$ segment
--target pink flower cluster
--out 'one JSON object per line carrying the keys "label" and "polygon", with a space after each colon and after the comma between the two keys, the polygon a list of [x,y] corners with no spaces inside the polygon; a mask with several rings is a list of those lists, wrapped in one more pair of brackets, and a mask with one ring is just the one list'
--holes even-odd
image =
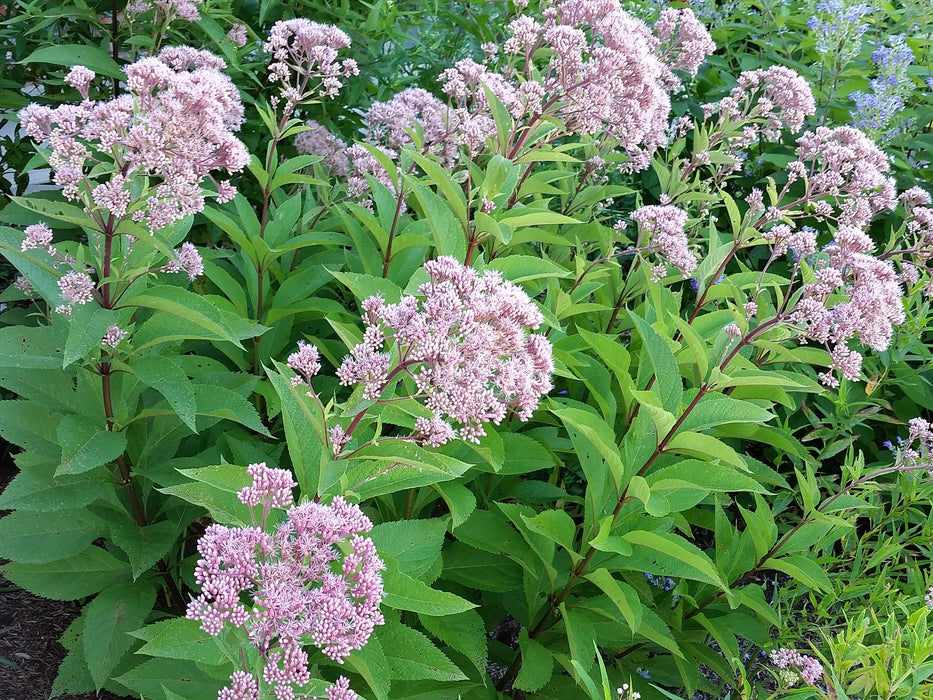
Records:
{"label": "pink flower cluster", "polygon": [[[408,295],[395,304],[388,304],[378,295],[363,302],[366,329],[363,342],[354,347],[337,372],[341,384],[364,383],[364,398],[378,398],[391,379],[402,371],[411,375],[434,416],[417,421],[413,437],[423,444],[440,445],[455,437],[476,442],[485,432],[481,424],[488,421],[499,424],[511,409],[523,420],[530,418],[541,397],[551,389],[552,350],[545,336],[528,332],[539,327],[544,319],[524,291],[491,270],[481,275],[447,255],[424,264],[430,280],[418,288],[423,300]],[[397,364],[392,370],[393,356],[381,349],[389,337],[395,338]],[[451,422],[460,426],[456,432]]]}
{"label": "pink flower cluster", "polygon": [[[373,526],[359,508],[337,495],[329,506],[310,501],[294,506],[290,489],[296,485],[288,472],[258,464],[248,467],[254,483],[240,492],[240,501],[250,506],[263,505],[262,525],[272,508],[286,508],[286,518],[271,535],[259,527],[231,528],[216,524],[209,526],[198,543],[199,559],[194,574],[202,592],[188,605],[187,617],[201,621],[202,630],[216,636],[227,623],[244,628],[264,659],[263,681],[273,686],[277,699],[293,698],[294,687],[309,682],[308,656],[300,644],[304,634],[329,657],[341,663],[352,651],[364,647],[375,627],[385,622],[378,608],[384,594],[380,571],[385,568],[366,532]],[[255,678],[233,674],[225,698],[249,697]],[[348,684],[338,680],[333,697],[350,699]]]}
{"label": "pink flower cluster", "polygon": [[[118,219],[128,216],[147,225],[151,233],[204,208],[203,179],[213,179],[212,171],[240,172],[249,160],[249,154],[234,134],[243,120],[243,108],[236,86],[220,71],[226,64],[213,54],[188,47],[169,47],[154,57],[144,58],[126,67],[126,93],[105,103],[86,100],[79,104],[64,104],[54,109],[33,104],[20,111],[19,118],[24,131],[37,142],[47,141],[52,150],[49,160],[56,184],[62,185],[65,198],[81,201],[92,214],[105,209]],[[86,94],[90,71],[75,75],[76,67],[70,75],[73,83]],[[217,183],[220,200],[232,198],[235,192],[228,182]],[[134,182],[143,184],[142,193],[134,197]]]}
{"label": "pink flower cluster", "polygon": [[154,3],[157,13],[156,22],[166,18],[170,21],[176,17],[192,22],[200,21],[201,17],[197,7],[203,0],[134,0],[127,5],[127,13],[133,15],[141,14],[151,9]]}
{"label": "pink flower cluster", "polygon": [[771,652],[770,657],[773,664],[779,669],[786,669],[790,667],[795,667],[804,681],[811,686],[815,685],[816,681],[823,676],[823,667],[815,658],[800,654],[798,651],[782,648],[777,651]]}
{"label": "pink flower cluster", "polygon": [[290,113],[296,105],[321,97],[335,97],[343,84],[340,79],[359,74],[357,63],[352,59],[338,60],[338,50],[351,46],[350,37],[336,26],[317,23],[301,18],[275,22],[269,33],[268,39],[263,45],[263,50],[273,56],[268,72],[270,82],[282,84],[281,94],[286,102],[286,113]]}
{"label": "pink flower cluster", "polygon": [[203,261],[200,254],[195,246],[189,242],[182,243],[181,249],[175,251],[176,259],[168,262],[162,269],[164,272],[171,273],[183,272],[187,273],[189,280],[193,280],[204,273]]}
{"label": "pink flower cluster", "polygon": [[690,251],[685,230],[688,214],[674,205],[648,205],[640,208],[631,214],[641,231],[650,237],[650,242],[646,241],[642,244],[655,251],[668,263],[678,268],[684,277],[689,277],[698,264],[696,256]]}
{"label": "pink flower cluster", "polygon": [[[885,350],[890,344],[894,327],[904,322],[905,316],[899,276],[892,265],[869,254],[874,245],[869,236],[860,229],[852,226],[840,226],[832,243],[824,249],[829,261],[814,271],[815,281],[804,285],[803,295],[789,315],[791,322],[803,326],[804,337],[832,346],[830,370],[837,369],[848,379],[857,381],[861,367],[862,356],[847,346],[848,339],[854,338],[876,350]],[[829,386],[838,386],[838,381],[831,371],[820,374],[821,381]],[[847,296],[847,300],[831,305],[831,298],[841,292]]]}
{"label": "pink flower cluster", "polygon": [[[701,61],[715,48],[708,34],[690,10],[664,12],[654,34],[646,24],[623,11],[619,0],[565,0],[543,11],[541,20],[531,15],[521,15],[507,26],[510,34],[502,50],[519,64],[500,71],[466,58],[440,75],[443,90],[455,104],[460,142],[475,151],[496,133],[485,90],[490,90],[516,120],[528,114],[533,123],[547,114],[559,118],[573,133],[609,132],[630,156],[629,169],[645,168],[651,152],[665,142],[670,104],[669,91],[681,83],[671,70],[684,70],[694,75]],[[538,55],[551,56],[546,66],[534,66]],[[494,59],[498,52],[486,47],[486,62]]]}
{"label": "pink flower cluster", "polygon": [[347,174],[349,167],[349,161],[347,155],[347,144],[316,121],[310,120],[305,123],[307,130],[295,135],[294,144],[298,153],[303,154],[320,156],[324,167],[331,175],[342,176]]}
{"label": "pink flower cluster", "polygon": [[790,180],[806,178],[806,199],[815,203],[814,211],[817,215],[835,219],[841,224],[864,228],[878,212],[894,209],[898,204],[894,179],[886,175],[890,168],[888,157],[862,132],[848,125],[834,128],[819,127],[814,131],[803,134],[798,140],[797,156],[799,160],[790,163],[787,168]]}

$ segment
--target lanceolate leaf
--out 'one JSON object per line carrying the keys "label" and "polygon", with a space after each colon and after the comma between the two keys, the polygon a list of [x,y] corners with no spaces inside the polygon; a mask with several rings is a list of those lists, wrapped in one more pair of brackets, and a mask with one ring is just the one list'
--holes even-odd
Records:
{"label": "lanceolate leaf", "polygon": [[124,452],[127,442],[125,433],[111,431],[89,419],[75,414],[69,414],[62,419],[58,427],[58,437],[62,447],[62,462],[55,474],[80,474],[114,460]]}
{"label": "lanceolate leaf", "polygon": [[0,570],[13,583],[37,595],[55,600],[75,600],[92,595],[102,590],[111,582],[120,576],[130,574],[127,566],[99,547],[90,546],[82,552],[70,558],[41,564],[31,564],[15,562],[3,566]]}
{"label": "lanceolate leaf", "polygon": [[187,375],[178,363],[170,356],[147,355],[130,358],[130,369],[141,382],[153,388],[164,396],[178,416],[191,430],[196,432],[196,404],[194,388]]}
{"label": "lanceolate leaf", "polygon": [[436,590],[424,583],[403,573],[398,567],[398,563],[391,556],[383,556],[387,567],[383,575],[385,594],[383,604],[391,608],[410,611],[430,616],[441,616],[459,613],[472,609],[476,605],[449,592]]}

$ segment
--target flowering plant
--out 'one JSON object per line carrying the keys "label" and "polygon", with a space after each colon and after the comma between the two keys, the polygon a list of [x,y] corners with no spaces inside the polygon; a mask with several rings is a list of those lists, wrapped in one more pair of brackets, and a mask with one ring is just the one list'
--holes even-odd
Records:
{"label": "flowering plant", "polygon": [[[16,446],[17,476],[0,497],[0,554],[7,579],[44,597],[87,601],[71,631],[54,695],[101,689],[159,699],[488,697],[671,697],[743,687],[750,696],[785,670],[815,689],[841,678],[794,624],[844,588],[845,554],[870,549],[872,566],[910,566],[889,576],[910,601],[928,591],[922,551],[883,547],[871,536],[898,543],[901,502],[920,538],[932,435],[920,409],[933,410],[923,337],[931,317],[933,217],[930,194],[842,111],[837,120],[803,67],[743,60],[731,78],[710,32],[691,9],[635,7],[613,0],[488,3],[473,41],[417,87],[400,78],[394,94],[378,79],[380,48],[359,43],[364,24],[335,26],[324,13],[291,16],[291,5],[154,1],[130,3],[87,29],[114,52],[38,49],[25,63],[63,68],[16,118],[48,171],[50,192],[19,193],[0,213],[0,250],[19,275],[4,292],[0,332],[0,386],[16,396],[0,403],[0,435]],[[806,50],[856,61],[862,46],[850,36],[840,47],[809,44]],[[395,34],[399,47],[429,40],[425,35]],[[886,450],[901,424],[907,442]],[[820,2],[821,23],[836,6]]]}

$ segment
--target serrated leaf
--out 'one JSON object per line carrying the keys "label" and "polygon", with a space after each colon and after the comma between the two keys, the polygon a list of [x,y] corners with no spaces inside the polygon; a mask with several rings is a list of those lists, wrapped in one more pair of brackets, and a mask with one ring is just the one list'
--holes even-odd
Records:
{"label": "serrated leaf", "polygon": [[640,627],[643,619],[643,607],[637,593],[630,585],[617,581],[606,568],[600,568],[586,574],[585,578],[593,583],[602,590],[613,604],[617,607],[632,631],[636,632]]}
{"label": "serrated leaf", "polygon": [[419,615],[419,619],[426,630],[430,634],[457,651],[465,655],[480,673],[485,673],[488,655],[486,632],[483,620],[477,610],[468,610],[460,613],[440,617],[427,615]]}
{"label": "serrated leaf", "polygon": [[94,546],[90,546],[78,555],[66,559],[39,564],[12,562],[0,568],[8,580],[34,594],[54,600],[75,600],[92,595],[102,590],[115,579],[129,573],[126,564],[118,560],[101,548]]}
{"label": "serrated leaf", "polygon": [[397,561],[401,570],[411,577],[419,579],[430,570],[441,555],[441,550],[447,528],[445,519],[431,519],[429,520],[408,520],[390,521],[376,525],[369,534],[380,555],[389,555]]}
{"label": "serrated leaf", "polygon": [[54,473],[58,466],[58,461],[38,464],[31,464],[28,469],[21,470],[0,494],[0,509],[35,511],[43,512],[65,510],[80,508],[113,491],[112,479],[107,474],[87,473],[83,475],[55,477]]}
{"label": "serrated leaf", "polygon": [[[683,386],[677,362],[667,341],[659,335],[649,323],[631,312],[630,317],[637,328],[645,346],[641,354],[641,362],[639,366],[639,382],[648,382],[648,375],[655,376],[655,382],[651,390],[660,398],[662,408],[672,413],[678,411],[683,395]],[[645,385],[640,383],[640,388]]]}
{"label": "serrated leaf", "polygon": [[455,481],[435,483],[430,487],[438,493],[447,505],[451,516],[451,527],[456,528],[468,519],[477,506],[476,497],[470,489]]}
{"label": "serrated leaf", "polygon": [[106,532],[105,522],[86,510],[65,510],[42,513],[19,510],[0,519],[0,557],[23,563],[47,563],[72,557],[83,551],[96,539]]}
{"label": "serrated leaf", "polygon": [[399,623],[391,623],[377,632],[379,638],[385,651],[392,678],[403,680],[433,679],[450,682],[468,679],[423,633]]}
{"label": "serrated leaf", "polygon": [[346,665],[353,669],[364,678],[376,696],[377,700],[387,700],[391,686],[390,678],[390,670],[378,636],[372,635],[362,649],[356,650],[345,659]]}
{"label": "serrated leaf", "polygon": [[[471,465],[438,452],[433,452],[407,441],[387,440],[374,445],[366,446],[355,452],[349,457],[356,463],[347,470],[345,459],[331,464],[343,471],[343,482],[362,500],[415,487],[456,479],[470,469]],[[328,490],[337,483],[333,480],[324,482],[324,489]]]}
{"label": "serrated leaf", "polygon": [[278,371],[266,368],[266,373],[281,402],[282,417],[288,450],[295,476],[303,493],[321,495],[323,472],[321,465],[324,447],[324,419],[319,410],[307,396],[307,390],[302,391],[297,387],[292,386],[281,374],[281,366],[276,364]]}
{"label": "serrated leaf", "polygon": [[62,418],[57,430],[58,439],[62,447],[61,463],[55,474],[80,474],[117,459],[126,450],[127,440],[125,433],[110,431],[87,418],[73,413]]}
{"label": "serrated leaf", "polygon": [[509,255],[497,258],[486,265],[486,269],[492,269],[501,272],[504,278],[516,284],[531,280],[535,280],[552,277],[557,278],[565,278],[571,276],[571,272],[560,265],[545,258],[527,255]]}
{"label": "serrated leaf", "polygon": [[156,593],[155,588],[148,582],[130,584],[126,583],[108,587],[92,600],[85,608],[85,631],[81,638],[84,647],[85,661],[97,688],[102,688],[135,640],[129,633],[141,626],[152,609]]}
{"label": "serrated leaf", "polygon": [[550,681],[553,674],[554,659],[550,650],[539,642],[529,637],[527,629],[523,627],[520,631],[519,640],[519,647],[521,651],[522,664],[513,684],[518,689],[526,692],[533,693],[543,688]]}
{"label": "serrated leaf", "polygon": [[153,287],[124,301],[124,306],[149,308],[175,316],[195,325],[203,331],[206,338],[218,341],[228,341],[242,349],[239,335],[246,337],[250,336],[235,333],[228,324],[224,315],[211,302],[197,294],[181,288],[164,285],[157,287]]}
{"label": "serrated leaf", "polygon": [[639,549],[654,551],[684,565],[685,569],[681,569],[679,575],[712,584],[726,590],[728,585],[722,581],[711,560],[698,548],[679,536],[672,534],[639,530],[626,533],[622,535],[623,539],[631,544],[635,550],[633,557],[637,556]]}
{"label": "serrated leaf", "polygon": [[680,425],[679,431],[696,431],[707,430],[724,424],[737,423],[752,423],[761,424],[766,423],[773,418],[774,414],[753,403],[733,398],[716,393],[703,397],[696,406]]}
{"label": "serrated leaf", "polygon": [[0,367],[9,368],[41,369],[62,370],[62,346],[64,339],[61,332],[62,326],[9,326],[0,329]]}

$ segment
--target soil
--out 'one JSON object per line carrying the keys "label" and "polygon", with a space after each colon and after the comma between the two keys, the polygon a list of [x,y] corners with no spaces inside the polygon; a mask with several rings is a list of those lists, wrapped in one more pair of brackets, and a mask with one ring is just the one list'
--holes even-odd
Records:
{"label": "soil", "polygon": [[[47,700],[60,664],[67,651],[57,642],[65,629],[80,612],[80,605],[74,602],[53,601],[37,597],[7,582],[0,576],[0,700]],[[7,446],[0,441],[0,493],[16,474],[16,469],[8,457]],[[59,700],[124,700],[118,696],[103,691],[99,694],[68,695],[58,696]]]}

